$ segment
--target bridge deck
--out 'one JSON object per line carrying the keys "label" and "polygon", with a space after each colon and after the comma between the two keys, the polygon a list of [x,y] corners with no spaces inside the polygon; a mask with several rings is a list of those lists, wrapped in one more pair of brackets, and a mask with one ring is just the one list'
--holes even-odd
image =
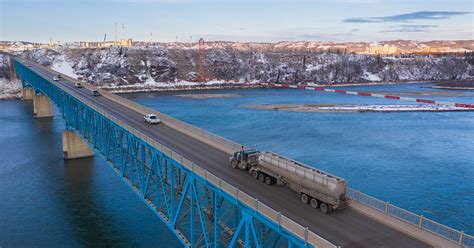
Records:
{"label": "bridge deck", "polygon": [[[75,88],[73,83],[63,78],[58,83],[62,84],[122,121],[182,155],[255,198],[290,218],[326,239],[340,246],[347,247],[431,247],[424,243],[356,211],[351,208],[325,215],[307,205],[301,203],[295,193],[285,187],[277,186],[267,186],[255,180],[244,171],[232,169],[228,164],[228,154],[205,143],[189,136],[171,127],[164,125],[151,126],[145,123],[141,114],[105,97],[95,97],[90,95],[90,90],[83,88]],[[56,75],[42,67],[32,64],[32,69],[44,77],[50,80]]]}

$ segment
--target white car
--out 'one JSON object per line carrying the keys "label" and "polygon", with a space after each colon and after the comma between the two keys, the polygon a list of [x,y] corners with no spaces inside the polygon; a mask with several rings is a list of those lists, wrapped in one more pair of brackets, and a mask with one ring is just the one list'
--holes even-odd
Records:
{"label": "white car", "polygon": [[53,77],[53,81],[59,81],[59,78],[55,77]]}
{"label": "white car", "polygon": [[159,118],[154,114],[148,114],[144,116],[145,122],[149,123],[150,124],[159,124],[161,122]]}
{"label": "white car", "polygon": [[78,88],[82,88],[83,87],[81,83],[79,82],[75,82],[75,87]]}

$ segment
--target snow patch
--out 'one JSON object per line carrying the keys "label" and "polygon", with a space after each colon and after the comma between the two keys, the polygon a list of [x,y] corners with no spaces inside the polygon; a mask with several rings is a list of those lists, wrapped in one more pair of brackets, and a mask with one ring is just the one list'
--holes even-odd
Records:
{"label": "snow patch", "polygon": [[0,100],[7,99],[21,98],[21,91],[22,85],[20,80],[16,80],[12,81],[9,80],[4,78],[0,78]]}
{"label": "snow patch", "polygon": [[79,77],[77,76],[79,75],[75,74],[74,70],[71,65],[71,64],[66,61],[66,59],[65,55],[60,55],[59,57],[58,55],[51,66],[51,70],[52,69],[68,76],[76,79]]}
{"label": "snow patch", "polygon": [[364,71],[364,73],[362,77],[363,78],[369,81],[382,81],[382,79],[377,75],[367,71]]}

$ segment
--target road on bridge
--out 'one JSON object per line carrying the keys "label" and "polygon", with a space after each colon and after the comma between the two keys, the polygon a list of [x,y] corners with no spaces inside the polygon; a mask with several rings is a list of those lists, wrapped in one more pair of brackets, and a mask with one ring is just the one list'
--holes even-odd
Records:
{"label": "road on bridge", "polygon": [[[152,126],[143,121],[143,115],[103,96],[97,97],[92,96],[87,88],[75,88],[74,83],[62,77],[58,83],[63,85],[78,94],[105,111],[180,154],[205,169],[262,202],[275,210],[292,219],[301,225],[307,227],[312,231],[333,243],[343,247],[431,247],[424,243],[356,211],[351,208],[325,215],[307,205],[301,203],[295,193],[285,187],[273,185],[267,186],[252,178],[247,172],[233,169],[228,163],[229,154],[178,131],[173,128],[163,124]],[[33,64],[31,68],[45,78],[51,80],[57,75],[40,66]]]}

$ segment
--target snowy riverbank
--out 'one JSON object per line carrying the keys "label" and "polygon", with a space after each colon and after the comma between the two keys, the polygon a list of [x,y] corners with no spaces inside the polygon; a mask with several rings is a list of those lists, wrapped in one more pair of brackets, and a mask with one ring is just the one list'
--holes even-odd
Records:
{"label": "snowy riverbank", "polygon": [[21,90],[22,86],[20,81],[19,80],[11,81],[7,79],[3,78],[0,78],[0,100],[9,99],[21,98]]}
{"label": "snowy riverbank", "polygon": [[214,80],[203,83],[196,82],[182,81],[167,83],[169,82],[156,82],[153,80],[148,80],[144,83],[139,83],[131,85],[118,85],[102,86],[101,88],[110,92],[119,94],[124,93],[156,92],[169,91],[179,91],[202,90],[208,90],[231,89],[254,88],[259,88],[264,87],[258,84],[257,85],[257,81],[247,82],[236,81],[232,81]]}
{"label": "snowy riverbank", "polygon": [[266,110],[272,110],[294,112],[317,112],[321,113],[330,112],[437,112],[460,111],[474,111],[473,109],[443,105],[429,104],[403,105],[399,104],[393,105],[349,105],[327,104],[266,104],[262,105],[247,105],[242,107]]}

